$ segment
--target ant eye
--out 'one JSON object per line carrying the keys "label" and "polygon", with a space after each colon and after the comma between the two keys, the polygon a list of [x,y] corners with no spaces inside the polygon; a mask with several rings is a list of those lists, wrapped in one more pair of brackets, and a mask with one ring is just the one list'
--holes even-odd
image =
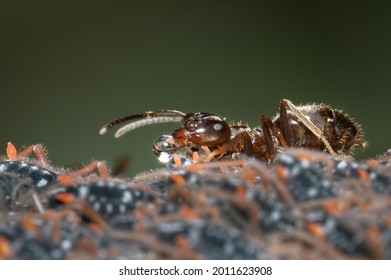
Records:
{"label": "ant eye", "polygon": [[187,142],[200,146],[204,145],[210,147],[216,146],[224,143],[229,140],[231,135],[231,131],[229,125],[225,121],[218,117],[214,115],[207,113],[196,113],[189,116],[181,128],[175,132],[173,136],[177,140],[180,145],[187,145]]}

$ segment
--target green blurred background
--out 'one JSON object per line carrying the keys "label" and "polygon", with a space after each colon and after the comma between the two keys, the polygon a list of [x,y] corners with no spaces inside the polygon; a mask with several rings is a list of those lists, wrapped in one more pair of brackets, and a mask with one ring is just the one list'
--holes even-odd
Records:
{"label": "green blurred background", "polygon": [[210,111],[233,120],[241,120],[257,126],[261,112],[273,117],[277,111],[280,98],[289,98],[296,104],[311,102],[327,103],[348,113],[361,123],[370,146],[365,152],[357,152],[356,156],[361,159],[377,156],[391,147],[391,134],[388,125],[391,83],[391,16],[391,5],[389,1],[375,1],[366,3],[334,1],[208,1],[10,1],[0,7],[0,91],[1,97],[0,126],[0,146],[5,149],[7,141],[11,141],[18,147],[34,143],[42,143],[47,147],[51,161],[55,165],[87,163],[94,159],[108,160],[111,167],[123,154],[132,157],[128,175],[159,166],[151,150],[151,145],[159,135],[171,133],[178,124],[164,124],[142,128],[119,139],[113,138],[113,132],[101,137],[98,132],[102,125],[120,116],[158,109],[177,109],[185,112]]}

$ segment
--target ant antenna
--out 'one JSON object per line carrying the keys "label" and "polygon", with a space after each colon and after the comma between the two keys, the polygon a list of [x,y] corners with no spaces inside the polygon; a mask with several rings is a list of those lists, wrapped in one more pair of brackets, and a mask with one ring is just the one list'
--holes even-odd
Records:
{"label": "ant antenna", "polygon": [[186,114],[180,111],[174,110],[163,110],[159,111],[148,111],[143,114],[138,114],[122,117],[109,123],[105,125],[101,128],[100,133],[102,135],[106,133],[113,127],[117,125],[130,120],[139,119],[138,121],[132,122],[126,125],[121,128],[115,133],[115,137],[117,138],[128,132],[136,129],[140,127],[158,123],[162,123],[181,122],[186,118]]}

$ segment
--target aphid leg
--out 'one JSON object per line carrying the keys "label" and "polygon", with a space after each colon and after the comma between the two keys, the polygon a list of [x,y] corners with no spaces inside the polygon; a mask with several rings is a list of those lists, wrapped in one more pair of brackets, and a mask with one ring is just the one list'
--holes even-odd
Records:
{"label": "aphid leg", "polygon": [[67,186],[71,186],[75,184],[75,178],[90,174],[96,169],[98,170],[99,175],[102,180],[107,180],[109,177],[109,175],[106,164],[104,161],[94,161],[89,164],[78,170],[74,171],[69,174],[66,174],[58,176],[58,180],[60,184]]}
{"label": "aphid leg", "polygon": [[[72,194],[68,193],[58,193],[55,198],[63,204],[67,206],[73,211],[77,212],[80,216],[86,217],[93,223],[103,230],[108,228],[109,227],[107,223],[99,213],[93,209],[89,203],[85,201],[81,200],[77,198]],[[58,215],[59,211],[54,213]]]}
{"label": "aphid leg", "polygon": [[6,152],[7,150],[7,156],[10,160],[17,159],[22,159],[28,156],[32,153],[34,153],[37,159],[42,165],[47,166],[48,164],[46,154],[42,145],[41,144],[31,145],[22,151],[18,153],[14,145],[10,142],[8,142]]}
{"label": "aphid leg", "polygon": [[94,169],[97,169],[101,178],[101,179],[105,180],[108,179],[109,175],[107,167],[105,162],[103,161],[94,161],[89,164],[78,170],[71,173],[70,175],[73,177],[77,177],[86,175],[92,173]]}
{"label": "aphid leg", "polygon": [[330,153],[331,155],[335,156],[336,154],[335,152],[321,130],[316,126],[309,120],[306,117],[292,102],[286,99],[284,99],[280,102],[285,103],[286,103],[292,112],[308,129],[324,143],[327,149]]}
{"label": "aphid leg", "polygon": [[167,199],[169,201],[180,201],[185,203],[191,206],[193,206],[195,202],[194,199],[194,198],[184,186],[183,184],[176,184],[169,192]]}

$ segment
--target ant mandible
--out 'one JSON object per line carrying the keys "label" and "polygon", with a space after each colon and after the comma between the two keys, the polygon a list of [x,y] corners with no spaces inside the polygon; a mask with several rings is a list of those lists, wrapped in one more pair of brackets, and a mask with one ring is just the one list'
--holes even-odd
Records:
{"label": "ant mandible", "polygon": [[185,113],[175,110],[148,111],[143,114],[130,115],[118,119],[102,127],[99,134],[104,134],[113,127],[127,121],[139,119],[122,127],[116,132],[115,137],[119,137],[128,132],[140,127],[158,123],[183,122],[182,126],[170,135],[162,135],[155,142],[153,148],[160,161],[166,162],[181,148],[194,152],[209,150],[209,154],[205,160],[209,161],[214,158],[233,156],[243,153],[269,163],[273,161],[280,148],[297,147],[328,151],[332,155],[346,153],[358,147],[365,148],[367,144],[362,138],[362,132],[360,126],[340,110],[336,110],[324,104],[313,104],[301,106],[296,106],[290,101],[286,99],[281,99],[279,112],[272,121],[267,115],[261,115],[260,119],[261,125],[252,129],[246,125],[238,123],[229,125],[225,120],[213,114],[204,112],[190,113]]}

